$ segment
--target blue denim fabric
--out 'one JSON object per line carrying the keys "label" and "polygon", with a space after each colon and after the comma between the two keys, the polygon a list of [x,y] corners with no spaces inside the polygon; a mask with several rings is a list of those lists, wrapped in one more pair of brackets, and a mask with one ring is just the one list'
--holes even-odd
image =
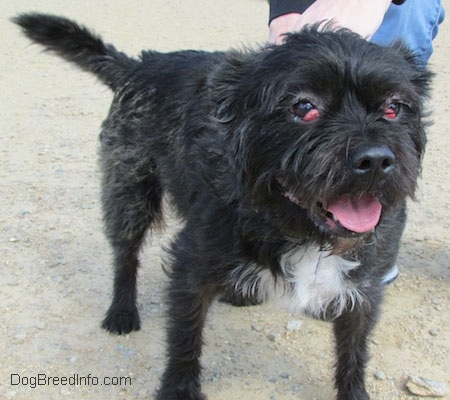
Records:
{"label": "blue denim fabric", "polygon": [[445,13],[440,0],[407,0],[404,4],[399,6],[391,4],[380,27],[371,39],[371,42],[385,46],[388,46],[397,40],[401,40],[414,51],[418,58],[425,65],[428,61],[433,51],[432,41],[437,34],[439,25],[444,19]]}

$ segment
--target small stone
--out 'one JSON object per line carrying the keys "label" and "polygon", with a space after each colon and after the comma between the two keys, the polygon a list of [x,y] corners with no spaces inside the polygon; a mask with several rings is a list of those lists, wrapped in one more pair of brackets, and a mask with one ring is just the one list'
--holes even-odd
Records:
{"label": "small stone", "polygon": [[25,339],[27,338],[27,334],[25,333],[16,333],[18,334],[14,335],[14,338],[17,344],[21,344],[24,343]]}
{"label": "small stone", "polygon": [[61,263],[57,260],[53,260],[55,261],[50,261],[47,266],[49,268],[55,268],[59,266],[60,264]]}
{"label": "small stone", "polygon": [[35,325],[36,329],[41,330],[45,330],[46,328],[46,324],[44,322],[40,321],[38,321]]}
{"label": "small stone", "polygon": [[438,335],[438,331],[436,329],[432,328],[430,329],[429,329],[428,333],[432,336],[434,337]]}
{"label": "small stone", "polygon": [[386,378],[385,374],[381,371],[376,371],[374,374],[375,379],[380,380],[385,380]]}
{"label": "small stone", "polygon": [[212,383],[213,382],[217,382],[220,378],[220,373],[216,372],[215,372],[211,378]]}
{"label": "small stone", "polygon": [[299,331],[301,328],[303,322],[300,320],[292,320],[288,322],[286,326],[286,330],[290,332],[297,331]]}
{"label": "small stone", "polygon": [[260,325],[252,324],[251,329],[253,330],[251,331],[260,332],[262,331],[262,327]]}
{"label": "small stone", "polygon": [[433,380],[421,377],[410,376],[406,382],[406,386],[410,393],[418,396],[435,397],[442,397],[446,396],[449,392],[449,388],[447,383]]}
{"label": "small stone", "polygon": [[267,336],[268,339],[273,342],[278,342],[280,338],[280,335],[279,334],[269,333]]}

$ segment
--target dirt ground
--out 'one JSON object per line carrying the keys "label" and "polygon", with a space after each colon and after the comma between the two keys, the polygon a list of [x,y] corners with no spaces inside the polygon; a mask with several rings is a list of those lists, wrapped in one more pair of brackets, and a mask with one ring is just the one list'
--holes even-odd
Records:
{"label": "dirt ground", "polygon": [[[7,19],[20,11],[37,10],[69,16],[93,28],[106,39],[132,56],[145,47],[165,51],[190,48],[211,50],[263,43],[266,37],[268,8],[266,0],[183,0],[121,1],[1,0],[0,135],[0,258],[0,399],[149,399],[156,389],[164,364],[164,323],[162,295],[166,280],[161,268],[163,253],[160,246],[169,240],[177,226],[176,221],[169,221],[168,228],[162,235],[150,238],[143,252],[139,288],[139,304],[142,320],[142,331],[119,337],[108,334],[98,326],[110,302],[112,274],[109,249],[102,233],[97,160],[97,132],[111,100],[111,93],[92,77],[31,45]],[[431,67],[437,74],[429,107],[433,112],[434,125],[429,129],[429,141],[417,202],[409,205],[409,219],[399,260],[401,276],[388,290],[383,313],[371,342],[372,357],[368,369],[368,387],[374,400],[414,399],[405,389],[405,381],[410,374],[448,383],[450,376],[450,314],[449,310],[450,280],[450,195],[450,134],[449,90],[450,28],[445,23],[436,44]],[[333,397],[332,370],[334,358],[331,325],[286,313],[270,305],[240,309],[216,303],[211,310],[205,333],[203,388],[211,400],[252,400],[329,399]],[[450,10],[450,0],[443,0]]]}

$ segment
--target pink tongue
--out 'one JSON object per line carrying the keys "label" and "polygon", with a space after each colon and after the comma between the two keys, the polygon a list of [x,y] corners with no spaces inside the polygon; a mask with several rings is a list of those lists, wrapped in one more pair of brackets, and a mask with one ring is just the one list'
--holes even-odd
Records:
{"label": "pink tongue", "polygon": [[352,198],[348,196],[344,196],[328,206],[327,210],[333,214],[336,221],[348,230],[359,233],[367,232],[375,228],[379,221],[382,209],[382,205],[377,198],[369,194],[366,194],[361,197]]}

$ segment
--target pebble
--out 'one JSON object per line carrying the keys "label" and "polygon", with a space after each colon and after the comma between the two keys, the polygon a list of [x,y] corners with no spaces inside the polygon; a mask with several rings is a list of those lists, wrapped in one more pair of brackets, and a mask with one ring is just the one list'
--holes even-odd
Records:
{"label": "pebble", "polygon": [[429,329],[428,333],[432,336],[434,337],[438,335],[438,333],[437,329],[432,328],[430,329]]}
{"label": "pebble", "polygon": [[435,397],[445,397],[449,392],[449,388],[446,382],[437,381],[422,377],[409,376],[406,382],[406,386],[410,393],[418,396]]}
{"label": "pebble", "polygon": [[57,267],[62,264],[61,263],[59,260],[53,260],[55,261],[50,261],[47,266],[49,268],[53,268]]}
{"label": "pebble", "polygon": [[386,378],[385,374],[381,371],[376,371],[374,374],[375,379],[380,380],[385,380]]}
{"label": "pebble", "polygon": [[279,342],[280,340],[280,335],[278,334],[273,333],[269,333],[268,335],[267,333],[267,337],[270,341],[275,342]]}
{"label": "pebble", "polygon": [[292,320],[288,322],[286,326],[286,330],[290,332],[297,331],[299,331],[300,330],[303,323],[301,320]]}
{"label": "pebble", "polygon": [[46,329],[46,325],[45,323],[41,321],[37,321],[35,325],[36,329],[40,330],[44,330]]}
{"label": "pebble", "polygon": [[16,344],[20,344],[24,343],[27,337],[27,334],[25,333],[16,333],[18,334],[14,335],[15,342]]}
{"label": "pebble", "polygon": [[17,216],[22,217],[26,215],[26,214],[30,214],[31,212],[27,210],[23,209],[21,209],[17,214]]}
{"label": "pebble", "polygon": [[220,373],[216,372],[215,372],[211,378],[211,382],[217,382],[220,378]]}

